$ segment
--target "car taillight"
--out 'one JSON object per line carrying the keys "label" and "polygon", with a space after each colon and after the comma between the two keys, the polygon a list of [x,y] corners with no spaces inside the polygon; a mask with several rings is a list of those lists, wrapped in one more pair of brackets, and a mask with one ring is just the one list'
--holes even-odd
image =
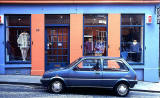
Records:
{"label": "car taillight", "polygon": [[137,80],[137,77],[136,74],[134,80]]}

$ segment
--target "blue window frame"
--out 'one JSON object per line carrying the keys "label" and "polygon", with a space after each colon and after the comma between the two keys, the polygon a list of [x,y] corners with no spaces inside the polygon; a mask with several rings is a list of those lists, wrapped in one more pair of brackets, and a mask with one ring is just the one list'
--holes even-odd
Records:
{"label": "blue window frame", "polygon": [[135,64],[133,65],[140,64],[144,64],[144,31],[145,27],[144,29],[145,21],[145,15],[143,14],[122,14],[121,17],[121,57],[122,57],[130,64]]}
{"label": "blue window frame", "polygon": [[31,63],[31,17],[30,15],[14,14],[6,14],[5,17],[5,62],[11,64],[18,64]]}
{"label": "blue window frame", "polygon": [[83,55],[86,56],[107,56],[107,48],[108,44],[107,39],[107,29],[108,31],[107,25],[108,21],[107,20],[107,14],[84,14],[83,19],[83,27],[84,25],[83,34],[83,47],[84,45],[83,51]]}

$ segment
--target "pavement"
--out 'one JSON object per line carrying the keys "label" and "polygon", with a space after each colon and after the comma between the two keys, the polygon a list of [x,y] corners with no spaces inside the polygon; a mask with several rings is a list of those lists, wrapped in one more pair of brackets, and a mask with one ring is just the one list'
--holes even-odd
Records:
{"label": "pavement", "polygon": [[[41,86],[40,80],[41,78],[41,76],[37,76],[23,75],[0,75],[0,84],[12,84],[27,85],[34,85]],[[134,88],[131,88],[131,91],[135,91],[148,92],[153,92],[160,93],[160,82],[156,83],[150,82],[138,81],[138,85],[137,83]]]}

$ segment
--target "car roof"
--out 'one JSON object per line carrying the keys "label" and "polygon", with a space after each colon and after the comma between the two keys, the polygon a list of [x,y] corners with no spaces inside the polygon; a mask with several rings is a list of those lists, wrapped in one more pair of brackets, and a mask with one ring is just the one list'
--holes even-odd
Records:
{"label": "car roof", "polygon": [[116,57],[104,56],[84,56],[80,58],[97,58],[110,59],[123,59],[120,57]]}

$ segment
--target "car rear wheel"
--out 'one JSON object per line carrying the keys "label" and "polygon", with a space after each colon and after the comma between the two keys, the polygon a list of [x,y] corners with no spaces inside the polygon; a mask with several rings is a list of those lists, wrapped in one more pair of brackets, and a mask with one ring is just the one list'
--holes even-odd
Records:
{"label": "car rear wheel", "polygon": [[57,80],[56,80],[52,82],[49,87],[49,91],[51,91],[53,93],[58,93],[56,94],[62,93],[64,89],[64,85],[61,81]]}
{"label": "car rear wheel", "polygon": [[115,90],[115,93],[119,96],[123,97],[128,95],[129,91],[129,86],[128,85],[124,83],[121,83],[117,85],[114,90]]}

